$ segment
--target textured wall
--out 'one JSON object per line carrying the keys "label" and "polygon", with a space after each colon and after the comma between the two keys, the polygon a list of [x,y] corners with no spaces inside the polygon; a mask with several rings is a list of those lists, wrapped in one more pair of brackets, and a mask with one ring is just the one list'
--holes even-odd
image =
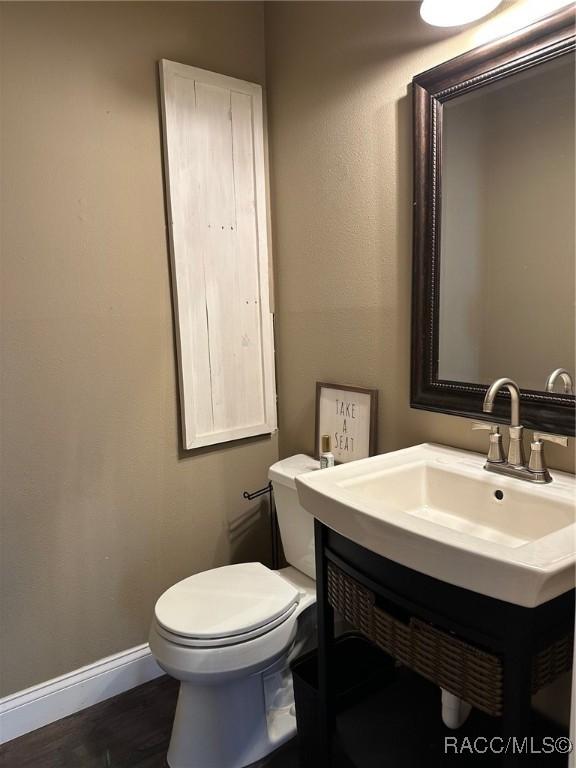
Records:
{"label": "textured wall", "polygon": [[[379,451],[387,451],[429,440],[481,451],[486,447],[486,433],[472,433],[470,420],[409,409],[412,166],[411,161],[411,102],[408,88],[413,76],[530,20],[535,4],[520,2],[495,17],[461,32],[432,28],[420,20],[417,2],[356,2],[278,3],[266,6],[267,72],[276,276],[281,454],[310,450],[313,443],[314,384],[317,379],[380,388],[381,395],[379,413]],[[548,450],[551,466],[573,467],[573,448]],[[552,4],[544,2],[539,7],[542,16]]]}
{"label": "textured wall", "polygon": [[2,425],[1,681],[3,695],[145,641],[155,599],[166,587],[193,572],[260,553],[267,531],[258,516],[229,532],[229,524],[247,511],[241,490],[264,485],[268,466],[278,456],[275,438],[229,445],[192,456],[179,457],[177,402],[157,91],[157,60],[163,57],[264,83],[263,9],[260,4],[242,3],[1,3],[1,71]]}

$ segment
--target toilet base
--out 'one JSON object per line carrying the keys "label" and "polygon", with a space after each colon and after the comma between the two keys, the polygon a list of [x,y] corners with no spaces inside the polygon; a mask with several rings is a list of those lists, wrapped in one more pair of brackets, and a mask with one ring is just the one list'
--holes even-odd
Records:
{"label": "toilet base", "polygon": [[170,768],[244,768],[269,754],[295,735],[296,730],[291,683],[291,676],[287,671],[288,658],[284,656],[269,667],[247,677],[228,681],[222,684],[200,685],[183,681],[181,684],[167,759]]}

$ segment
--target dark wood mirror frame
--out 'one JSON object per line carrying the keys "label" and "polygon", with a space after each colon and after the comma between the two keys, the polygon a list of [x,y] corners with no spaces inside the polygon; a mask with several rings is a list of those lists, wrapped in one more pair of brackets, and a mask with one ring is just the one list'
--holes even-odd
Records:
{"label": "dark wood mirror frame", "polygon": [[[442,135],[443,104],[450,99],[568,53],[576,48],[575,24],[576,12],[573,5],[507,37],[484,45],[423,73],[413,78],[414,134],[414,237],[413,250],[411,389],[411,407],[452,414],[470,418],[504,422],[509,421],[510,408],[508,392],[498,397],[494,413],[489,415],[482,413],[482,405],[487,386],[466,382],[447,381],[438,379],[440,250],[441,223]],[[570,395],[521,390],[521,421],[527,427],[574,436],[576,423],[575,397]]]}

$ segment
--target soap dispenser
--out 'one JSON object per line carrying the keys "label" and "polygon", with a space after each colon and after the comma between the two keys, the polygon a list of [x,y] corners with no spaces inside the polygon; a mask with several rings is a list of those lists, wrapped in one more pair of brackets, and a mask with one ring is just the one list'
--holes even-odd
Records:
{"label": "soap dispenser", "polygon": [[322,435],[321,442],[320,469],[323,469],[334,466],[335,459],[333,454],[331,451],[331,441],[329,435]]}

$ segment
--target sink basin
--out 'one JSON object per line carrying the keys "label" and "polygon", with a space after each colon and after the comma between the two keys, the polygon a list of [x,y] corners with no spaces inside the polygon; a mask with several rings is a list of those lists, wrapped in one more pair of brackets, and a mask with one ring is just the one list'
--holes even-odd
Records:
{"label": "sink basin", "polygon": [[319,520],[337,532],[374,552],[415,570],[446,582],[508,602],[528,607],[539,605],[573,588],[575,583],[576,543],[576,478],[566,473],[552,472],[553,482],[547,485],[534,485],[521,480],[492,474],[483,469],[485,458],[477,454],[437,445],[425,444],[299,476],[296,481],[301,504]]}

